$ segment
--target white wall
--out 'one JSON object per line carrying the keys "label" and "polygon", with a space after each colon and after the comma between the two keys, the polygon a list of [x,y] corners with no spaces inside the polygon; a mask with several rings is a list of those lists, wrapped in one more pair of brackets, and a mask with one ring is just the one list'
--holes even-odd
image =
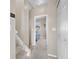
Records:
{"label": "white wall", "polygon": [[48,0],[48,54],[51,54],[56,56],[57,54],[57,46],[56,43],[57,45],[56,36],[56,0]]}
{"label": "white wall", "polygon": [[10,0],[10,12],[15,13],[15,8],[16,0]]}
{"label": "white wall", "polygon": [[68,24],[68,9],[67,11],[68,7],[68,1],[66,0],[60,0],[59,7],[58,5],[57,12],[57,44],[58,42],[57,47],[57,53],[58,59],[68,59],[67,53],[68,51],[67,52],[68,47],[67,49],[68,45],[68,41],[67,43],[68,39],[68,28],[67,30]]}
{"label": "white wall", "polygon": [[10,59],[15,59],[16,58],[16,54],[15,56],[16,53],[16,51],[15,48],[16,47],[15,43],[16,45],[15,40],[15,18],[10,17],[10,56],[11,54]]}
{"label": "white wall", "polygon": [[25,8],[24,0],[16,0],[16,29],[19,33],[20,38],[28,45],[29,45],[29,9],[27,8]]}
{"label": "white wall", "polygon": [[[15,42],[15,18],[10,17],[10,59],[16,59],[16,55],[14,54],[16,54],[15,47],[16,47]],[[17,1],[13,0],[10,0],[10,12],[15,14],[15,2]]]}

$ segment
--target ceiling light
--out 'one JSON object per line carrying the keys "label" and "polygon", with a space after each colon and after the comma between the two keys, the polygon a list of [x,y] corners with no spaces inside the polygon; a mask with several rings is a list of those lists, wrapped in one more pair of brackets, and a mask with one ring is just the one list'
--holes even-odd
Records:
{"label": "ceiling light", "polygon": [[42,0],[38,0],[39,2],[38,3],[39,5],[43,4],[44,1]]}

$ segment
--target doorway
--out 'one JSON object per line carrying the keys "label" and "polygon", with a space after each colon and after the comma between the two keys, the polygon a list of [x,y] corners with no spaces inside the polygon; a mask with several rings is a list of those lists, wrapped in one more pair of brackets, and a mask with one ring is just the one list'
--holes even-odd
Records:
{"label": "doorway", "polygon": [[48,46],[48,34],[47,36],[48,30],[48,26],[47,28],[48,22],[48,16],[46,15],[43,15],[39,16],[35,16],[34,19],[34,43],[36,47],[41,48],[47,48]]}

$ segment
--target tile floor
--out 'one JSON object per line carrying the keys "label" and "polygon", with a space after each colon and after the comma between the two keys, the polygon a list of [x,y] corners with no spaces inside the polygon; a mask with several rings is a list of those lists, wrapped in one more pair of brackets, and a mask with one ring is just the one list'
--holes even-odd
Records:
{"label": "tile floor", "polygon": [[44,49],[40,48],[34,48],[32,51],[32,59],[48,59],[47,53],[47,49],[43,48]]}
{"label": "tile floor", "polygon": [[33,48],[31,54],[31,55],[32,56],[28,57],[26,52],[22,50],[16,55],[16,59],[55,59],[55,58],[48,57],[50,58],[48,58],[47,51],[47,49],[43,48],[44,49],[40,48]]}

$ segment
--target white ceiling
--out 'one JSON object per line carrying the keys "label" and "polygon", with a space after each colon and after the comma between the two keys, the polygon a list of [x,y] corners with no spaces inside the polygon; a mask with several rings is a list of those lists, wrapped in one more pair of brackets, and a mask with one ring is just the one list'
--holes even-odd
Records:
{"label": "white ceiling", "polygon": [[34,7],[47,4],[48,2],[48,0],[29,0],[29,2],[32,6],[33,7]]}

